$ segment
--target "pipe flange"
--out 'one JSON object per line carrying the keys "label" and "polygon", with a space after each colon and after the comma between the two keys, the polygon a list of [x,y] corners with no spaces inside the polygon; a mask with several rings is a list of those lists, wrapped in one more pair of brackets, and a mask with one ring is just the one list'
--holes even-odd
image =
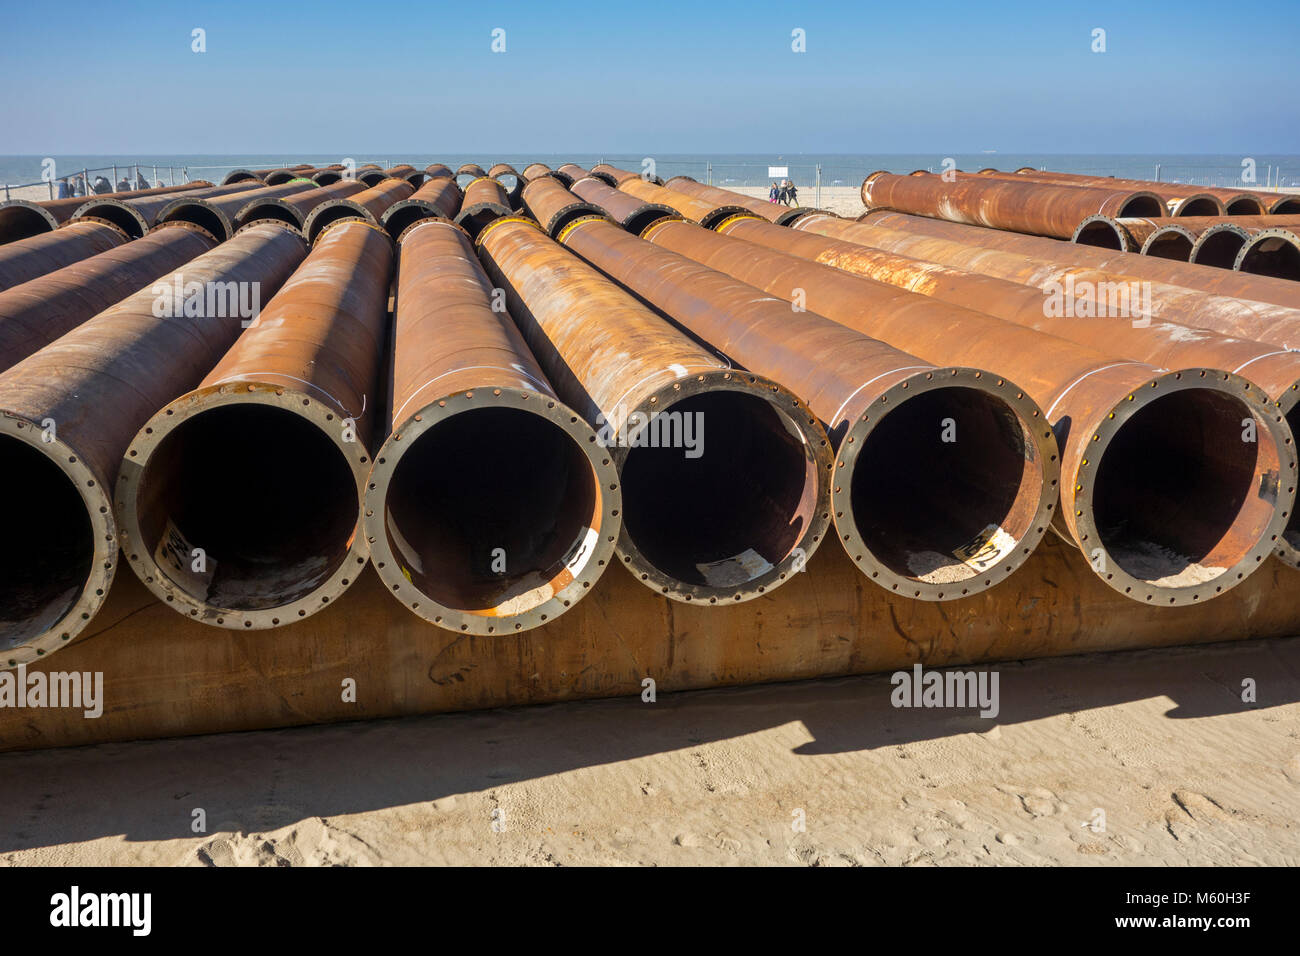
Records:
{"label": "pipe flange", "polygon": [[[1240,583],[1270,555],[1277,551],[1294,504],[1297,468],[1295,445],[1278,404],[1264,395],[1261,389],[1240,376],[1217,369],[1189,368],[1160,374],[1134,390],[1111,411],[1092,432],[1088,455],[1082,458],[1075,476],[1074,513],[1068,520],[1085,558],[1100,549],[1104,570],[1097,576],[1111,587],[1136,601],[1170,606],[1186,606],[1213,598]],[[1155,400],[1180,391],[1203,388],[1208,381],[1227,386],[1222,393],[1240,398],[1269,431],[1278,453],[1280,471],[1276,493],[1286,506],[1277,508],[1257,542],[1244,557],[1212,579],[1180,586],[1155,586],[1124,571],[1102,542],[1091,505],[1097,467],[1111,441],[1131,418]]]}
{"label": "pipe flange", "polygon": [[0,433],[22,442],[54,464],[78,490],[90,525],[93,550],[88,577],[79,594],[51,621],[43,627],[32,626],[0,645],[0,668],[16,667],[39,659],[62,648],[83,631],[105,603],[118,565],[117,525],[109,490],[78,453],[55,436],[53,441],[44,442],[45,430],[41,423],[4,410],[0,415]]}
{"label": "pipe flange", "polygon": [[[689,374],[652,391],[637,405],[653,412],[666,412],[683,400],[729,390],[765,400],[777,408],[787,429],[795,429],[805,451],[807,465],[813,472],[817,491],[803,536],[788,555],[742,585],[724,587],[689,584],[659,570],[641,552],[630,535],[625,519],[616,549],[619,560],[640,582],[662,596],[686,603],[729,605],[758,598],[804,569],[807,562],[826,538],[831,522],[829,485],[832,478],[833,462],[830,442],[817,418],[804,402],[782,385],[743,370],[718,368],[701,373]],[[632,450],[624,446],[625,424],[616,439],[615,459],[622,475],[624,462]]]}
{"label": "pipe flange", "polygon": [[[611,450],[598,446],[596,433],[583,419],[553,396],[511,388],[495,387],[489,382],[474,389],[452,393],[430,402],[389,436],[378,453],[365,488],[363,525],[373,564],[389,592],[415,614],[450,631],[479,635],[513,634],[539,627],[558,617],[589,592],[613,560],[622,522],[621,480]],[[513,614],[492,615],[446,606],[415,586],[400,558],[393,552],[388,539],[384,504],[404,447],[412,447],[424,433],[460,413],[479,407],[509,408],[537,415],[561,428],[584,455],[593,470],[599,494],[601,517],[598,528],[591,528],[563,560],[571,579],[539,604]],[[443,220],[442,225],[460,228]]]}
{"label": "pipe flange", "polygon": [[[120,526],[118,534],[127,562],[150,591],[172,609],[198,622],[233,630],[252,630],[272,628],[297,621],[325,608],[347,590],[363,570],[369,556],[368,545],[361,531],[364,488],[371,463],[364,442],[342,440],[345,415],[332,405],[277,382],[239,380],[210,386],[187,394],[165,406],[137,433],[124,457],[118,476],[115,508]],[[160,444],[187,420],[212,409],[247,404],[263,405],[290,412],[312,423],[341,452],[353,475],[356,489],[357,522],[346,552],[331,573],[305,596],[277,607],[252,610],[212,606],[198,599],[170,579],[152,559],[141,530],[136,492],[149,460]]]}
{"label": "pipe flange", "polygon": [[[1020,567],[1051,527],[1059,499],[1061,455],[1056,436],[1037,404],[1020,387],[1002,377],[980,369],[965,367],[939,367],[911,375],[891,387],[853,422],[842,439],[836,459],[832,498],[837,535],[854,565],[882,588],[909,598],[934,601],[959,599],[994,587]],[[841,474],[852,475],[871,432],[895,410],[918,396],[957,385],[979,391],[1004,403],[1018,419],[1026,459],[1037,462],[1043,479],[1037,505],[1024,533],[1008,548],[994,552],[983,568],[955,554],[954,558],[971,568],[970,576],[955,582],[930,583],[899,573],[877,559],[864,539],[853,516],[852,480],[841,480]],[[973,556],[996,541],[996,533],[972,549]]]}

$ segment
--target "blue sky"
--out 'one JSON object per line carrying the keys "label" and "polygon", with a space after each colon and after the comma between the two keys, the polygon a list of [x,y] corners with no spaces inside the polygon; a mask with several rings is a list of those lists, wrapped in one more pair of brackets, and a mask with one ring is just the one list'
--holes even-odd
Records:
{"label": "blue sky", "polygon": [[[1288,4],[1243,9],[1210,2],[1148,3],[789,3],[659,0],[650,4],[300,2],[33,3],[0,0],[5,27],[0,42],[0,154],[132,153],[492,152],[501,153],[883,152],[1228,153],[1300,153],[1300,10]],[[191,52],[191,29],[206,29],[207,53]],[[491,53],[492,29],[506,30],[506,53]],[[806,30],[806,53],[791,52],[791,30]],[[1091,52],[1093,28],[1106,29],[1106,53]]]}

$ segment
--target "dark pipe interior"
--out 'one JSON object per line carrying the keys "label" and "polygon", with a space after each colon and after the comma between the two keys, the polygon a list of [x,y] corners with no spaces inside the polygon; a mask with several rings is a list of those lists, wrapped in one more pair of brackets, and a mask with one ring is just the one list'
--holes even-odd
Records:
{"label": "dark pipe interior", "polygon": [[338,182],[342,179],[342,175],[339,171],[331,170],[319,172],[312,177],[313,181],[320,186],[324,186],[331,185]]}
{"label": "dark pipe interior", "polygon": [[[622,470],[625,529],[646,560],[663,573],[690,586],[729,588],[746,584],[790,556],[814,517],[818,476],[799,436],[776,406],[759,396],[729,390],[709,392],[679,401],[666,410],[673,417],[657,419],[641,432],[642,438],[659,437],[661,447],[629,447]],[[684,438],[688,421],[701,453],[689,458]]]}
{"label": "dark pipe interior", "polygon": [[146,230],[138,217],[138,213],[118,203],[101,202],[83,210],[82,215],[106,220],[121,228],[130,238],[141,238]]}
{"label": "dark pipe interior", "polygon": [[1160,258],[1185,262],[1189,262],[1194,242],[1187,234],[1174,230],[1168,230],[1156,233],[1143,250],[1145,255]]}
{"label": "dark pipe interior", "polygon": [[76,603],[87,583],[94,560],[93,528],[77,486],[46,455],[16,438],[0,435],[0,492],[11,506],[6,510],[5,529],[9,545],[0,552],[0,650],[21,645],[55,624]]}
{"label": "dark pipe interior", "polygon": [[1028,532],[1043,488],[1042,463],[1026,460],[1027,437],[1017,415],[995,397],[972,389],[953,387],[924,392],[891,411],[866,438],[852,476],[851,504],[853,520],[870,552],[892,572],[932,583],[966,580],[997,564],[996,544],[985,551],[983,544],[997,528],[1018,541]]}
{"label": "dark pipe interior", "polygon": [[324,230],[329,225],[340,220],[350,218],[364,218],[363,214],[356,205],[350,204],[346,201],[339,201],[337,205],[329,205],[318,209],[315,213],[309,224],[310,233],[307,237],[312,243]]}
{"label": "dark pipe interior", "polygon": [[1232,269],[1239,253],[1247,238],[1230,229],[1224,229],[1205,237],[1195,252],[1195,263],[1219,268]]}
{"label": "dark pipe interior", "polygon": [[1221,214],[1219,204],[1210,197],[1197,197],[1183,203],[1179,211],[1179,216],[1215,216]]}
{"label": "dark pipe interior", "polygon": [[1295,215],[1300,214],[1300,197],[1287,199],[1282,201],[1272,210],[1270,214],[1275,215]]}
{"label": "dark pipe interior", "polygon": [[1159,198],[1152,196],[1135,196],[1126,202],[1118,214],[1118,218],[1163,217],[1167,212]]}
{"label": "dark pipe interior", "polygon": [[1271,459],[1277,454],[1269,433],[1259,426],[1255,442],[1243,441],[1243,419],[1253,418],[1247,406],[1231,396],[1210,390],[1192,389],[1166,394],[1136,412],[1111,441],[1099,463],[1091,501],[1101,543],[1113,561],[1136,578],[1180,587],[1211,579],[1246,556],[1259,539],[1275,508],[1260,492],[1257,468],[1265,451]]}
{"label": "dark pipe interior", "polygon": [[185,202],[167,213],[163,221],[173,222],[180,221],[188,222],[200,226],[217,238],[228,238],[230,231],[226,222],[220,214],[210,207],[200,202]]}
{"label": "dark pipe interior", "polygon": [[1282,237],[1268,237],[1254,244],[1242,259],[1241,271],[1254,274],[1300,281],[1300,246]]}
{"label": "dark pipe interior", "polygon": [[1122,251],[1123,247],[1117,225],[1104,221],[1097,220],[1080,226],[1075,235],[1073,241],[1078,244]]}
{"label": "dark pipe interior", "polygon": [[1230,215],[1263,215],[1267,212],[1262,203],[1254,198],[1242,197],[1231,201],[1226,204],[1226,212]]}
{"label": "dark pipe interior", "polygon": [[282,606],[307,595],[329,577],[345,557],[358,522],[358,490],[351,469],[339,448],[311,422],[289,411],[257,403],[212,407],[182,422],[160,442],[143,471],[136,494],[142,540],[152,556],[165,535],[182,544],[189,572],[189,548],[203,548],[210,580],[198,575],[171,576],[174,583],[196,599],[233,610],[254,610]]}
{"label": "dark pipe interior", "polygon": [[0,208],[0,243],[5,243],[51,231],[52,227],[49,221],[35,209],[23,205],[16,204]]}
{"label": "dark pipe interior", "polygon": [[509,408],[489,407],[470,410],[444,420],[419,436],[396,464],[387,494],[385,520],[389,544],[414,586],[443,606],[474,613],[506,605],[517,612],[541,605],[553,595],[546,585],[564,572],[565,562],[600,524],[602,499],[594,469],[574,440],[557,425],[535,413]]}
{"label": "dark pipe interior", "polygon": [[395,239],[407,228],[414,223],[439,214],[430,206],[419,201],[410,205],[405,205],[395,209],[385,222],[385,227],[389,234]]}
{"label": "dark pipe interior", "polygon": [[256,221],[270,219],[284,222],[298,229],[302,224],[291,208],[277,202],[265,202],[252,207],[241,216],[240,223],[245,224]]}

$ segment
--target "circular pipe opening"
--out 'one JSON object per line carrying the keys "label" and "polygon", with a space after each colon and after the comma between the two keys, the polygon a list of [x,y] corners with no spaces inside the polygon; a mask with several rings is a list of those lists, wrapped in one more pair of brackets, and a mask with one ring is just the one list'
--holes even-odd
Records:
{"label": "circular pipe opening", "polygon": [[203,228],[212,235],[222,239],[229,238],[232,230],[228,221],[219,211],[201,200],[183,200],[164,208],[159,217],[158,222],[188,222]]}
{"label": "circular pipe opening", "polygon": [[[1151,588],[1185,588],[1212,582],[1248,558],[1275,519],[1279,449],[1269,428],[1259,424],[1249,405],[1224,391],[1189,387],[1157,397],[1127,417],[1105,447],[1098,465],[1091,500],[1092,521],[1110,563]],[[1250,430],[1245,421],[1258,423]],[[1245,440],[1252,431],[1255,441]]]}
{"label": "circular pipe opening", "polygon": [[1295,215],[1300,214],[1300,197],[1294,197],[1292,198],[1287,198],[1276,201],[1268,211],[1268,214],[1275,215]]}
{"label": "circular pipe opening", "polygon": [[1236,216],[1241,215],[1249,215],[1254,216],[1267,214],[1266,205],[1254,197],[1244,196],[1239,196],[1225,203],[1225,210],[1228,215]]}
{"label": "circular pipe opening", "polygon": [[149,225],[141,213],[124,202],[117,200],[93,200],[75,210],[74,219],[90,217],[106,220],[119,228],[133,239],[140,238],[148,231]]}
{"label": "circular pipe opening", "polygon": [[360,219],[374,224],[371,214],[361,205],[349,199],[328,201],[318,206],[309,214],[303,227],[303,231],[309,243],[314,243],[327,227],[336,222],[346,219]]}
{"label": "circular pipe opening", "polygon": [[9,545],[0,554],[0,652],[24,645],[55,625],[75,607],[90,578],[96,555],[93,526],[78,488],[61,468],[45,454],[18,438],[0,434],[0,485],[6,501],[13,503],[5,519]]}
{"label": "circular pipe opening", "polygon": [[0,242],[5,243],[52,231],[60,225],[49,212],[29,201],[16,199],[0,202]]}
{"label": "circular pipe opening", "polygon": [[1133,196],[1128,199],[1117,214],[1117,218],[1137,218],[1150,217],[1157,218],[1166,215],[1166,210],[1161,199],[1153,194],[1142,193]]}
{"label": "circular pipe opening", "polygon": [[718,389],[683,398],[653,416],[644,416],[627,432],[627,452],[622,466],[625,533],[649,567],[672,582],[658,589],[706,596],[710,590],[731,598],[754,584],[792,557],[818,519],[820,481],[815,460],[808,453],[805,436],[780,408],[764,397],[738,390]]}
{"label": "circular pipe opening", "polygon": [[[253,612],[298,602],[324,584],[348,555],[359,519],[358,483],[344,454],[320,428],[294,411],[259,403],[213,405],[184,419],[161,439],[144,464],[134,494],[142,554],[131,554],[134,567],[144,559],[194,602],[216,609]],[[203,567],[195,569],[195,548],[203,550]]]}
{"label": "circular pipe opening", "polygon": [[1237,227],[1213,227],[1201,235],[1194,247],[1190,257],[1191,263],[1226,269],[1232,269],[1242,248],[1250,238],[1247,233]]}
{"label": "circular pipe opening", "polygon": [[892,407],[866,436],[852,468],[850,502],[852,522],[863,545],[880,565],[898,577],[930,585],[957,583],[1019,566],[1027,556],[1021,541],[1041,539],[1044,521],[1039,512],[1049,474],[1041,454],[1026,453],[1034,444],[1027,426],[1009,405],[994,395],[973,388],[957,386],[924,391]]}
{"label": "circular pipe opening", "polygon": [[1073,243],[1084,245],[1121,251],[1128,251],[1129,245],[1122,226],[1109,217],[1101,216],[1093,216],[1083,221],[1077,228],[1072,238]]}
{"label": "circular pipe opening", "polygon": [[436,423],[403,447],[390,444],[384,454],[400,453],[382,504],[387,544],[407,580],[422,595],[449,612],[490,618],[520,616],[545,604],[583,572],[592,555],[591,540],[602,524],[602,494],[597,475],[582,448],[563,428],[539,414],[521,408],[489,407],[468,409]]}
{"label": "circular pipe opening", "polygon": [[1195,235],[1181,227],[1162,227],[1149,237],[1142,250],[1142,254],[1153,257],[1185,262],[1190,260],[1195,240]]}
{"label": "circular pipe opening", "polygon": [[1213,216],[1222,215],[1224,211],[1219,202],[1209,196],[1196,196],[1185,199],[1178,205],[1176,215],[1180,217],[1197,216]]}
{"label": "circular pipe opening", "polygon": [[1259,235],[1243,246],[1234,265],[1238,270],[1248,273],[1300,281],[1300,245],[1295,234],[1280,235]]}

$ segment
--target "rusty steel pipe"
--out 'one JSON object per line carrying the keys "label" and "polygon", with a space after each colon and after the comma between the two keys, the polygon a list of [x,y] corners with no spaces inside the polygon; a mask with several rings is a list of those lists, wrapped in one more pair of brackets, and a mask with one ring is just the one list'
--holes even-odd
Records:
{"label": "rusty steel pipe", "polygon": [[548,166],[540,162],[536,162],[526,166],[521,175],[525,182],[530,182],[534,179],[543,176],[553,175],[553,170]]}
{"label": "rusty steel pipe", "polygon": [[[1177,263],[1046,240],[1049,253],[1064,249],[1065,261],[1027,255],[1025,251],[1010,252],[912,232],[910,224],[916,217],[902,217],[897,231],[876,223],[895,223],[894,216],[871,216],[867,222],[853,222],[824,215],[812,215],[796,222],[792,230],[830,237],[1017,282],[1051,294],[1065,288],[1105,290],[1137,284],[1149,293],[1153,315],[1168,321],[1229,336],[1262,342],[1280,349],[1290,348],[1300,319],[1300,309],[1260,301],[1260,297],[1240,298],[1167,284],[1142,276],[1142,266],[1173,267],[1175,272],[1192,273],[1195,282],[1201,273],[1231,279],[1239,277],[1243,284],[1292,286],[1289,281]],[[1115,257],[1124,272],[1112,272],[1078,265],[1071,261],[1085,254]],[[919,221],[961,229],[971,229],[930,220]],[[1212,288],[1218,282],[1204,282]],[[974,229],[981,234],[990,230]]]}
{"label": "rusty steel pipe", "polygon": [[[1114,187],[1144,189],[1172,198],[1180,198],[1207,194],[1220,202],[1226,215],[1260,215],[1273,212],[1275,207],[1284,207],[1283,211],[1300,212],[1300,198],[1292,195],[1244,189],[1231,189],[1219,187],[1205,187],[1140,180],[1088,176],[1050,171],[1041,171],[1026,167],[1009,174],[1039,181],[1089,185],[1110,185]],[[1287,201],[1297,204],[1292,208]]]}
{"label": "rusty steel pipe", "polygon": [[620,468],[624,521],[617,548],[621,563],[643,584],[674,600],[718,604],[752,599],[789,580],[822,541],[829,524],[830,440],[804,404],[787,389],[752,372],[737,370],[656,314],[609,279],[546,236],[532,220],[509,216],[488,224],[477,238],[478,252],[494,285],[505,290],[509,310],[558,396],[594,428]]}
{"label": "rusty steel pipe", "polygon": [[525,187],[522,198],[527,211],[543,228],[548,235],[555,239],[564,227],[577,218],[590,215],[605,216],[604,209],[581,199],[568,189],[557,179],[550,177],[541,177],[531,182]]}
{"label": "rusty steel pipe", "polygon": [[90,218],[112,222],[134,239],[141,237],[157,224],[159,214],[178,198],[191,199],[211,199],[246,193],[266,187],[259,181],[247,181],[224,186],[206,187],[187,191],[183,197],[162,193],[134,199],[105,196],[83,202],[73,214],[72,221]]}
{"label": "rusty steel pipe", "polygon": [[[878,585],[918,600],[954,599],[994,586],[1023,563],[1050,525],[1059,474],[1058,447],[1038,408],[1016,386],[986,371],[960,366],[938,367],[810,311],[792,307],[657,243],[635,237],[603,218],[575,221],[560,241],[648,303],[749,370],[780,382],[802,397],[826,429],[836,450],[832,500],[838,536],[859,569]],[[681,219],[662,219],[646,235],[679,237],[683,244],[735,243]],[[954,439],[957,433],[979,436],[965,444]]]}
{"label": "rusty steel pipe", "polygon": [[0,660],[11,667],[57,650],[83,630],[104,603],[118,563],[118,527],[110,498],[123,456],[137,430],[158,409],[199,382],[240,333],[240,317],[195,315],[228,283],[274,293],[306,253],[303,239],[283,227],[267,224],[214,248],[155,284],[114,305],[0,375],[0,479],[10,500],[27,503],[12,514],[7,531],[21,546],[12,552],[0,581]]}
{"label": "rusty steel pipe", "polygon": [[[35,201],[16,199],[0,202],[0,244],[6,243],[49,232],[70,221],[87,202],[89,197],[71,197],[46,201]],[[205,181],[196,181],[191,183],[104,195],[119,199],[131,199],[194,190],[212,188],[213,184]]]}
{"label": "rusty steel pipe", "polygon": [[1226,190],[1204,189],[1192,186],[1120,178],[1046,172],[1022,173],[1006,173],[993,169],[979,170],[978,175],[989,178],[1023,182],[1030,181],[1053,185],[1063,185],[1090,188],[1136,190],[1153,193],[1161,199],[1164,207],[1159,215],[1170,217],[1224,216],[1229,214],[1223,195],[1227,194],[1229,198],[1240,201],[1241,194]]}
{"label": "rusty steel pipe", "polygon": [[244,182],[256,181],[260,183],[263,179],[259,174],[252,170],[244,168],[236,168],[227,173],[221,181],[220,185],[229,185]]}
{"label": "rusty steel pipe", "polygon": [[[1062,338],[734,238],[684,230],[665,222],[649,229],[647,237],[789,301],[799,298],[811,309],[934,363],[965,360],[1019,380],[1056,432],[1062,454],[1061,507],[1054,524],[1092,558],[1090,565],[1109,586],[1136,600],[1172,604],[1194,603],[1226,591],[1256,569],[1277,545],[1295,498],[1295,463],[1287,429],[1277,409],[1255,385],[1224,371],[1196,368],[1165,372],[1146,363],[1122,360]],[[795,234],[751,217],[745,221],[764,233]],[[1243,419],[1254,422],[1258,442],[1242,441]]]}
{"label": "rusty steel pipe", "polygon": [[465,175],[473,176],[475,179],[487,177],[488,173],[479,165],[475,163],[470,162],[461,165],[456,172],[456,176]]}
{"label": "rusty steel pipe", "polygon": [[31,236],[0,246],[0,291],[10,288],[114,248],[127,241],[126,234],[112,224],[88,219],[51,232]]}
{"label": "rusty steel pipe", "polygon": [[572,184],[579,180],[590,176],[591,172],[574,163],[571,162],[560,165],[555,172],[561,176],[565,182],[565,185],[571,188]]}
{"label": "rusty steel pipe", "polygon": [[327,201],[352,197],[366,188],[363,183],[353,180],[339,180],[329,185],[307,189],[282,196],[256,198],[259,191],[254,190],[240,198],[248,201],[235,212],[233,223],[236,230],[256,221],[267,220],[281,221],[301,231],[309,214],[318,206]]}
{"label": "rusty steel pipe", "polygon": [[249,202],[271,200],[299,194],[319,192],[319,188],[309,180],[296,179],[286,183],[214,197],[184,197],[173,199],[155,215],[155,226],[173,222],[188,222],[203,228],[222,241],[233,236],[236,228],[235,221],[238,214]]}
{"label": "rusty steel pipe", "polygon": [[916,215],[1041,236],[1069,239],[1083,218],[1100,213],[1123,217],[1161,215],[1165,207],[1157,195],[1146,192],[1006,180],[976,174],[954,173],[939,176],[931,174],[900,176],[878,171],[864,181],[861,192],[864,205],[869,209],[883,207]]}
{"label": "rusty steel pipe", "polygon": [[596,206],[625,229],[635,235],[639,235],[647,226],[661,218],[680,216],[675,209],[661,203],[647,202],[611,186],[604,180],[591,176],[575,181],[570,191],[579,198]]}
{"label": "rusty steel pipe", "polygon": [[[268,628],[307,617],[337,599],[360,574],[370,554],[361,528],[362,506],[375,418],[393,256],[391,239],[367,222],[344,221],[329,227],[248,329],[195,387],[161,407],[137,433],[123,459],[115,497],[124,550],[134,571],[161,602],[196,621],[230,629]],[[242,463],[249,475],[232,480],[231,463]],[[286,227],[267,223],[242,233],[234,242],[255,230]]]}
{"label": "rusty steel pipe", "polygon": [[[1158,369],[1214,368],[1230,370],[1263,389],[1264,395],[1278,405],[1276,413],[1270,412],[1274,442],[1280,453],[1285,528],[1278,542],[1278,555],[1293,566],[1300,567],[1300,522],[1285,498],[1294,483],[1294,448],[1287,434],[1300,425],[1300,352],[1287,352],[1269,344],[1229,337],[1154,318],[1155,310],[1137,281],[1122,289],[1098,289],[1093,283],[1069,281],[1055,296],[1046,296],[1043,290],[848,242],[776,227],[766,223],[739,217],[720,226],[718,232],[788,256],[784,259],[764,258],[773,269],[793,269],[789,255],[820,264],[816,276],[800,277],[842,288],[845,297],[853,295],[855,286],[843,276],[824,271],[828,267],[968,308],[1082,345],[1109,356],[1140,361]],[[781,287],[766,290],[781,295]]]}
{"label": "rusty steel pipe", "polygon": [[345,219],[361,219],[379,229],[382,215],[396,203],[409,198],[413,195],[414,189],[409,182],[399,179],[386,179],[346,198],[328,200],[316,206],[308,215],[302,227],[302,233],[313,244],[330,224]]}
{"label": "rusty steel pipe", "polygon": [[493,307],[493,290],[463,228],[437,219],[409,226],[401,242],[392,357],[391,431],[376,455],[365,498],[365,530],[375,567],[391,594],[420,617],[448,630],[476,634],[516,633],[554,620],[585,596],[613,559],[621,525],[620,482],[611,450],[600,445],[595,430],[557,397],[510,316]]}
{"label": "rusty steel pipe", "polygon": [[677,176],[666,181],[665,188],[717,205],[741,206],[750,212],[779,225],[785,225],[798,218],[815,210],[805,207],[788,207],[725,189],[702,184],[688,176]]}
{"label": "rusty steel pipe", "polygon": [[490,177],[483,176],[473,180],[464,190],[461,209],[454,221],[466,229],[472,236],[476,236],[485,225],[497,218],[511,216],[512,212],[509,197],[503,185],[497,180]]}
{"label": "rusty steel pipe", "polygon": [[[355,179],[361,182],[368,188],[374,187],[388,180],[383,171],[377,168],[373,169],[358,169],[355,175]],[[401,181],[405,182],[405,180],[396,180]]]}
{"label": "rusty steel pipe", "polygon": [[509,207],[515,211],[520,210],[522,203],[522,193],[526,183],[523,177],[509,164],[499,163],[491,167],[487,175],[490,178],[498,180],[506,191]]}
{"label": "rusty steel pipe", "polygon": [[[824,214],[815,214],[796,221],[791,230],[866,247],[1008,281],[1049,294],[1068,287],[1084,297],[1086,290],[1099,290],[1103,301],[1107,290],[1139,286],[1154,318],[1286,348],[1286,338],[1300,321],[1300,309],[1225,295],[1159,281],[1142,274],[1143,265],[1171,265],[1195,277],[1210,270],[1123,253],[1112,253],[1122,272],[1076,264],[1075,260],[1103,252],[1094,248],[911,217],[898,217],[898,230],[880,223],[895,223],[895,218],[876,214],[859,223]],[[984,236],[974,235],[970,243],[913,230],[912,221],[991,235],[991,247],[977,241]],[[1046,248],[1010,243],[1002,250],[1004,237],[1046,244]]]}
{"label": "rusty steel pipe", "polygon": [[163,228],[141,239],[114,247],[0,292],[0,373],[160,277],[166,275],[216,246],[217,240],[205,231],[187,224]]}
{"label": "rusty steel pipe", "polygon": [[1300,282],[1300,228],[1294,226],[1269,228],[1253,234],[1240,250],[1232,268],[1242,272],[1271,277],[1294,282]]}
{"label": "rusty steel pipe", "polygon": [[316,172],[310,177],[314,183],[322,187],[331,186],[343,181],[355,182],[355,180],[345,179],[343,171],[336,169],[325,169]]}
{"label": "rusty steel pipe", "polygon": [[687,219],[709,228],[732,215],[750,213],[744,206],[729,204],[720,205],[713,201],[701,199],[635,178],[625,179],[617,186],[620,190],[647,202],[668,206],[676,210]]}
{"label": "rusty steel pipe", "polygon": [[601,163],[592,167],[590,175],[606,179],[611,185],[618,186],[631,179],[636,179],[656,185],[663,186],[664,180],[656,175],[647,176],[643,173],[638,173],[618,168],[606,163]]}
{"label": "rusty steel pipe", "polygon": [[1224,221],[1207,229],[1196,238],[1188,261],[1193,264],[1231,270],[1241,249],[1251,238],[1251,232],[1229,221]]}
{"label": "rusty steel pipe", "polygon": [[415,223],[428,218],[454,219],[460,209],[462,193],[454,178],[436,177],[430,179],[413,193],[411,197],[394,204],[382,216],[381,225],[394,239],[398,239],[406,229]]}
{"label": "rusty steel pipe", "polygon": [[[817,213],[795,220],[791,228],[867,244],[1032,285],[1039,286],[1048,281],[1062,281],[1070,271],[1102,271],[1113,277],[1143,278],[1167,290],[1176,287],[1213,296],[1212,315],[1239,318],[1250,312],[1258,319],[1270,316],[1290,320],[1300,306],[1300,290],[1292,283],[1275,278],[1202,268],[1189,264],[1014,233],[877,210],[854,221]],[[1262,341],[1272,341],[1254,328],[1224,332]]]}

